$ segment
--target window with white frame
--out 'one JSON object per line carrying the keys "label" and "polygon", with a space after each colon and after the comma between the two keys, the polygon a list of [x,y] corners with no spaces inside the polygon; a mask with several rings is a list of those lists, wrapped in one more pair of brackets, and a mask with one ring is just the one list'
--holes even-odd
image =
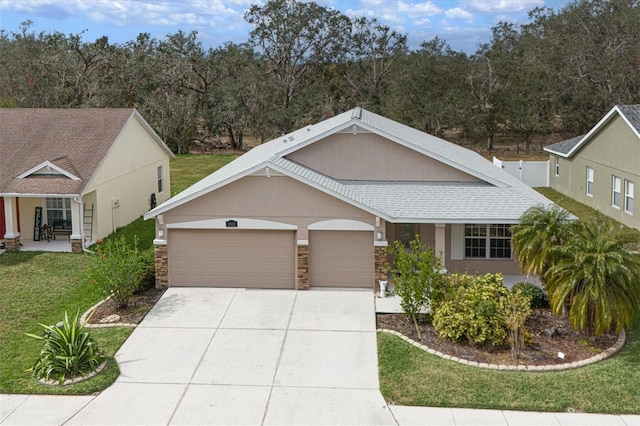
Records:
{"label": "window with white frame", "polygon": [[464,258],[491,259],[510,259],[512,255],[511,244],[511,227],[507,224],[466,224],[464,232]]}
{"label": "window with white frame", "polygon": [[416,236],[416,225],[412,223],[401,223],[399,227],[399,239],[405,247],[409,247],[410,243]]}
{"label": "window with white frame", "polygon": [[588,166],[586,168],[586,194],[590,196],[593,196],[594,179],[594,169]]}
{"label": "window with white frame", "polygon": [[633,213],[634,188],[634,184],[633,181],[627,180],[625,180],[625,193],[624,206],[624,210],[629,213]]}
{"label": "window with white frame", "polygon": [[158,193],[162,193],[163,191],[163,168],[162,166],[158,166],[157,169],[157,183]]}
{"label": "window with white frame", "polygon": [[559,156],[555,156],[555,176],[559,176],[560,168],[559,160]]}
{"label": "window with white frame", "polygon": [[612,205],[619,208],[621,207],[621,178],[613,175],[612,180]]}
{"label": "window with white frame", "polygon": [[55,222],[56,223],[63,220],[71,222],[71,200],[68,198],[46,198],[46,213],[47,223],[49,226],[53,226]]}

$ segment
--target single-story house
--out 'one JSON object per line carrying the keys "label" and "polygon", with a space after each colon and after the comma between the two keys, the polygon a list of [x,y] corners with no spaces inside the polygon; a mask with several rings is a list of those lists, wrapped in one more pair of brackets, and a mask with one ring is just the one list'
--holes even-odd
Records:
{"label": "single-story house", "polygon": [[552,204],[549,200],[474,152],[360,108],[356,108],[316,124],[308,126],[256,147],[144,215],[146,219],[155,218],[156,285],[161,286],[220,286],[269,288],[354,287],[373,288],[387,276],[388,245],[397,240],[407,243],[418,233],[422,242],[434,247],[446,270],[517,275],[521,272],[511,247],[510,228],[530,206]]}
{"label": "single-story house", "polygon": [[157,134],[135,109],[40,109],[2,108],[0,112],[0,233],[7,250],[19,250],[22,242],[41,241],[40,248],[46,251],[49,238],[67,241],[71,251],[80,252],[86,247],[132,221],[170,197],[169,162],[174,156]]}
{"label": "single-story house", "polygon": [[552,188],[607,215],[629,226],[640,230],[640,203],[635,203],[635,184],[640,182],[640,105],[620,105],[614,107],[586,134],[545,147],[545,151],[549,152],[551,162],[549,181]]}

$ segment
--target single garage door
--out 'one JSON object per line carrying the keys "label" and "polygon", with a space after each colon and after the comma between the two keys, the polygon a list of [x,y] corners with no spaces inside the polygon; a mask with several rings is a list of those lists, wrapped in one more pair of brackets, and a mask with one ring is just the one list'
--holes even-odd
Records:
{"label": "single garage door", "polygon": [[309,266],[310,286],[321,287],[345,287],[374,288],[374,261],[373,232],[369,231],[310,231],[309,240]]}
{"label": "single garage door", "polygon": [[225,287],[272,288],[294,288],[295,256],[294,235],[293,231],[210,230],[170,230],[169,239],[169,286]]}

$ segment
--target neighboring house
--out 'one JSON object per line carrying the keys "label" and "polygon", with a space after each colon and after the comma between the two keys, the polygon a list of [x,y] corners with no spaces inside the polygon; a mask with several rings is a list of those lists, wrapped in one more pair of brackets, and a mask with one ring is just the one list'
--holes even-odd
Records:
{"label": "neighboring house", "polygon": [[156,285],[161,286],[225,286],[269,288],[350,287],[372,288],[387,275],[388,245],[397,240],[407,243],[417,234],[441,256],[444,266],[450,271],[521,274],[511,246],[510,228],[529,207],[540,204],[549,205],[550,201],[474,152],[367,111],[357,108],[258,146],[146,214],[145,219],[156,218]]}
{"label": "neighboring house", "polygon": [[[77,252],[134,220],[152,208],[152,197],[158,205],[170,197],[169,162],[174,155],[135,109],[10,109],[0,109],[0,234],[8,250],[20,250],[21,241],[32,240],[41,241],[47,237],[41,230],[56,226],[59,235],[55,238],[69,241],[70,249]],[[43,242],[41,249],[47,251],[47,245]]]}
{"label": "neighboring house", "polygon": [[547,146],[544,150],[550,153],[550,187],[607,215],[629,226],[640,230],[640,202],[634,202],[637,195],[636,186],[640,184],[640,105],[621,105],[615,107],[585,135]]}

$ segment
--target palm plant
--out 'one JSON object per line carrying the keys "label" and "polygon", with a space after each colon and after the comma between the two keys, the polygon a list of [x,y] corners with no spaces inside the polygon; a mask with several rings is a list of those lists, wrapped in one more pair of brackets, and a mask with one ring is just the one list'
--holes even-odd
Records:
{"label": "palm plant", "polygon": [[554,250],[557,260],[548,270],[545,276],[551,307],[558,315],[566,304],[570,305],[569,318],[573,326],[590,334],[598,335],[614,329],[619,332],[626,326],[631,326],[634,320],[640,313],[640,246],[635,235],[618,224],[608,221],[597,221],[593,219],[579,224],[563,246]]}
{"label": "palm plant", "polygon": [[45,380],[56,379],[60,385],[68,378],[73,378],[87,375],[97,369],[104,359],[100,352],[94,339],[84,329],[78,318],[78,312],[71,320],[65,310],[63,323],[58,326],[51,326],[40,324],[44,330],[44,336],[27,333],[28,336],[38,340],[44,341],[44,346],[32,369],[34,377]]}
{"label": "palm plant", "polygon": [[556,253],[553,249],[566,241],[570,232],[570,222],[571,216],[569,212],[556,206],[549,208],[542,206],[534,206],[527,210],[520,218],[520,222],[512,227],[512,241],[517,257],[522,269],[528,274],[538,275],[543,278],[546,271],[555,261]]}

